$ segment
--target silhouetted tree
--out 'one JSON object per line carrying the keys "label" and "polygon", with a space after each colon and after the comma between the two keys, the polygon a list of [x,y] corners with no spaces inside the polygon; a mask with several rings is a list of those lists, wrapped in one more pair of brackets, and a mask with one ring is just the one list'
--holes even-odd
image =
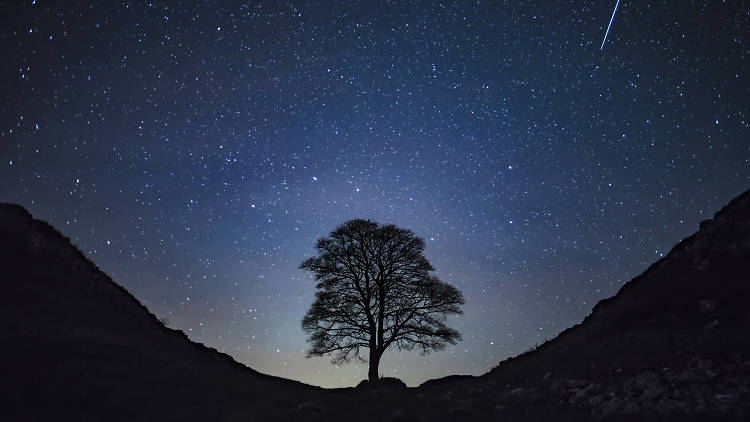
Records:
{"label": "silhouetted tree", "polygon": [[[369,362],[368,377],[370,381],[378,380],[378,367],[383,354],[391,345],[400,350],[418,349],[423,353],[442,349],[447,343],[454,344],[461,339],[460,333],[444,324],[448,314],[462,314],[460,306],[465,302],[459,290],[430,274],[434,269],[424,256],[424,241],[409,230],[401,229],[393,225],[381,225],[368,220],[357,219],[346,222],[338,227],[326,238],[319,239],[316,245],[317,255],[301,263],[300,268],[313,272],[318,282],[314,302],[302,321],[302,326],[312,346],[307,352],[307,357],[331,355],[333,364],[345,363],[353,358]],[[360,354],[360,349],[368,349],[367,359]]]}

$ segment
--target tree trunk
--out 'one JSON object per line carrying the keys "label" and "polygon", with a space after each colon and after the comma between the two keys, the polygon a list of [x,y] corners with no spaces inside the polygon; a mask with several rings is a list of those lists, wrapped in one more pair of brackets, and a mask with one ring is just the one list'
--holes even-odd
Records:
{"label": "tree trunk", "polygon": [[381,354],[376,350],[371,349],[370,352],[369,365],[368,378],[370,382],[375,382],[379,380],[379,376],[378,371]]}

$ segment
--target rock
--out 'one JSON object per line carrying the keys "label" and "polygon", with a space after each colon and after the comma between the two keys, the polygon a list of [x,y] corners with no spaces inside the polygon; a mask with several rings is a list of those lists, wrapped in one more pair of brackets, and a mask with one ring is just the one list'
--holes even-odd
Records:
{"label": "rock", "polygon": [[316,414],[323,415],[326,413],[324,408],[316,403],[312,401],[306,401],[301,403],[298,407],[301,410]]}
{"label": "rock", "polygon": [[714,399],[720,402],[730,403],[732,402],[736,402],[737,400],[737,396],[736,394],[726,393],[721,393],[723,394],[718,394],[714,395]]}
{"label": "rock", "polygon": [[698,271],[704,271],[709,266],[710,262],[709,260],[705,259],[701,261],[696,266]]}
{"label": "rock", "polygon": [[644,390],[657,382],[657,376],[652,372],[643,372],[636,375],[632,380],[633,384],[636,388],[640,390]]}
{"label": "rock", "polygon": [[471,396],[480,395],[484,392],[484,389],[480,387],[473,387],[471,390]]}
{"label": "rock", "polygon": [[518,387],[511,390],[509,394],[512,396],[518,396],[522,394],[526,391],[525,388],[521,387]]}
{"label": "rock", "polygon": [[674,382],[681,383],[694,383],[699,382],[702,378],[697,371],[687,371],[681,372],[673,375],[670,379]]}
{"label": "rock", "polygon": [[366,379],[362,381],[355,387],[357,390],[368,391],[375,391],[379,392],[388,391],[403,391],[407,389],[406,384],[401,380],[397,378],[393,377],[383,377],[378,380],[374,382],[372,382]]}
{"label": "rock", "polygon": [[714,320],[704,326],[704,331],[710,331],[718,327],[719,326],[719,322],[718,320]]}
{"label": "rock", "polygon": [[599,413],[603,416],[608,416],[618,411],[621,405],[621,401],[616,397],[612,397],[607,401],[601,404],[598,408]]}
{"label": "rock", "polygon": [[715,301],[711,300],[700,300],[698,303],[698,308],[700,313],[703,315],[710,313],[715,310],[716,306],[717,305]]}
{"label": "rock", "polygon": [[588,405],[595,408],[596,407],[600,405],[604,400],[604,395],[600,394],[592,396],[588,398]]}
{"label": "rock", "polygon": [[650,401],[654,401],[660,398],[667,390],[663,386],[656,384],[658,385],[653,385],[647,388],[643,393],[642,397]]}
{"label": "rock", "polygon": [[622,412],[625,414],[635,414],[640,412],[641,411],[640,406],[633,401],[627,401],[622,408]]}
{"label": "rock", "polygon": [[593,382],[590,384],[586,385],[575,390],[574,389],[574,394],[569,398],[568,402],[572,404],[580,401],[591,391],[594,386]]}
{"label": "rock", "polygon": [[588,383],[588,382],[584,380],[576,379],[570,379],[565,382],[565,386],[570,389],[576,389],[584,387],[589,384]]}

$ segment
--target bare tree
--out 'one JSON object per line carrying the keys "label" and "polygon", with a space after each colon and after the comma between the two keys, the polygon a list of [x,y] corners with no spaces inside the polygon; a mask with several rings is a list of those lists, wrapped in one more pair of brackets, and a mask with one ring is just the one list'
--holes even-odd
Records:
{"label": "bare tree", "polygon": [[[460,306],[465,302],[459,290],[430,274],[434,269],[424,256],[424,241],[409,230],[401,229],[393,225],[381,225],[368,220],[357,219],[348,221],[338,227],[326,238],[319,239],[316,245],[317,255],[301,263],[300,268],[313,272],[318,282],[314,302],[302,321],[302,326],[311,344],[306,357],[331,355],[333,364],[345,363],[353,358],[369,362],[368,379],[373,382],[379,379],[378,368],[383,353],[392,346],[400,350],[419,350],[423,353],[443,349],[447,343],[454,344],[461,339],[460,333],[444,324],[448,314],[462,314]],[[367,360],[361,353],[365,348],[368,352]]]}

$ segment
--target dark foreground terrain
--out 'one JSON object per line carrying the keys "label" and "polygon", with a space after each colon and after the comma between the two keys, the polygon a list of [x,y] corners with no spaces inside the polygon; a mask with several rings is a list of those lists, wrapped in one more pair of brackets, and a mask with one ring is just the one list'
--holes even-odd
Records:
{"label": "dark foreground terrain", "polygon": [[33,219],[22,207],[0,203],[0,420],[108,420],[209,421],[322,420],[392,421],[469,420],[555,421],[608,420],[750,420],[750,190],[739,196],[640,276],[627,283],[616,296],[599,302],[583,322],[532,351],[502,363],[481,377],[451,377],[430,381],[413,390],[385,385],[371,388],[326,390],[259,373],[210,348],[189,341],[182,332],[164,327],[146,308],[87,259],[70,242],[46,223]]}

